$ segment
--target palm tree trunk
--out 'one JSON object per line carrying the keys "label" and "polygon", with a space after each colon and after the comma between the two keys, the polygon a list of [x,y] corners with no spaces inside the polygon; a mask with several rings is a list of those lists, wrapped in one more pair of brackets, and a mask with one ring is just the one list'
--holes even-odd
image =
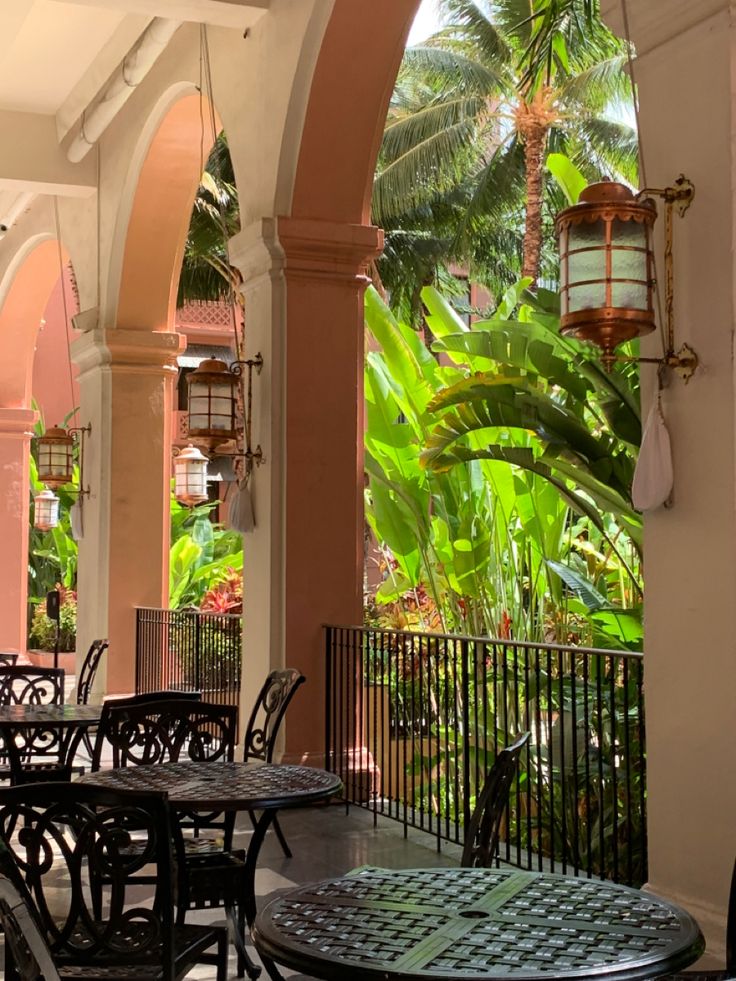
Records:
{"label": "palm tree trunk", "polygon": [[532,286],[536,285],[539,276],[542,246],[542,212],[544,181],[544,158],[549,131],[558,116],[554,106],[554,92],[549,87],[543,86],[530,96],[520,98],[515,109],[515,117],[517,132],[524,145],[526,194],[526,220],[523,247],[522,276],[532,278]]}
{"label": "palm tree trunk", "polygon": [[539,276],[543,234],[542,228],[543,174],[544,154],[547,134],[546,127],[529,127],[524,140],[526,199],[525,230],[523,244],[522,276],[532,278],[532,287],[536,285]]}

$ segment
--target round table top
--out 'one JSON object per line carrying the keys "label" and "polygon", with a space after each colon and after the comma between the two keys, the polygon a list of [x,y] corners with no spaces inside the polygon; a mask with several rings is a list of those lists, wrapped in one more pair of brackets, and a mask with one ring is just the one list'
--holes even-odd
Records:
{"label": "round table top", "polygon": [[690,915],[654,896],[606,882],[512,869],[439,869],[398,870],[361,869],[345,877],[299,887],[281,895],[258,914],[252,932],[258,952],[284,965],[322,979],[440,979],[524,981],[596,977],[642,979],[677,971],[695,961],[705,946],[699,928]]}
{"label": "round table top", "polygon": [[66,704],[62,705],[48,704],[44,705],[24,704],[0,706],[0,726],[11,727],[79,727],[93,726],[100,722],[101,714],[101,705],[86,705]]}
{"label": "round table top", "polygon": [[326,800],[340,792],[343,784],[336,775],[317,768],[289,765],[228,762],[203,762],[186,760],[178,762],[104,770],[84,775],[79,781],[119,789],[167,792],[171,803],[181,808],[219,810],[265,810],[304,806]]}

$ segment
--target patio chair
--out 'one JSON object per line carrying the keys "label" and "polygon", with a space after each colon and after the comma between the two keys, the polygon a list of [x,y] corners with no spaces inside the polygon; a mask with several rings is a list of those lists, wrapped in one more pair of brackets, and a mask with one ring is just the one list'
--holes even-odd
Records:
{"label": "patio chair", "polygon": [[127,696],[116,696],[105,699],[102,707],[100,723],[97,728],[91,755],[91,771],[95,772],[101,768],[101,759],[105,744],[105,733],[108,726],[110,713],[114,709],[173,700],[201,702],[202,698],[201,692],[197,691],[158,690],[154,691]]}
{"label": "patio chair", "polygon": [[[97,981],[147,978],[157,981],[180,981],[197,963],[217,963],[217,981],[227,981],[227,931],[221,927],[174,924],[176,853],[181,854],[180,837],[164,794],[115,791],[89,785],[52,783],[0,790],[0,834],[27,883],[37,921],[58,969],[66,981]],[[141,905],[137,871],[144,866],[154,867],[153,893],[146,905]]]}
{"label": "patio chair", "polygon": [[0,670],[4,669],[5,666],[11,666],[16,664],[19,656],[18,652],[0,652]]}
{"label": "patio chair", "polygon": [[[64,746],[60,732],[51,728],[35,728],[31,730],[18,730],[16,741],[20,757],[9,758],[8,747],[5,742],[0,750],[0,779],[10,778],[12,784],[38,780],[62,780],[71,779],[72,769],[62,757]],[[65,671],[60,668],[48,668],[23,665],[9,665],[0,667],[0,706],[19,705],[64,705],[64,687]]]}
{"label": "patio chair", "polygon": [[64,704],[64,684],[65,674],[64,669],[37,667],[14,664],[0,667],[0,705],[24,704],[29,705]]}
{"label": "patio chair", "polygon": [[46,981],[59,981],[59,976],[47,945],[35,916],[32,900],[18,868],[7,846],[0,839],[0,925],[4,934],[5,956],[4,978],[8,981],[37,981],[41,977]]}
{"label": "patio chair", "polygon": [[[232,924],[236,940],[238,977],[244,976],[247,960],[245,952],[246,919],[242,899],[245,892],[244,872],[246,853],[243,849],[232,850],[232,824],[229,833],[225,835],[224,847],[219,853],[213,850],[207,855],[187,855],[187,877],[179,895],[178,921],[184,923],[187,911],[223,907]],[[291,699],[305,679],[296,669],[270,672],[260,691],[246,728],[244,739],[244,763],[254,759],[271,763],[274,755],[276,737]],[[275,817],[273,823],[285,856],[291,858],[291,852]],[[255,823],[253,814],[250,819]]]}
{"label": "patio chair", "polygon": [[92,688],[102,657],[109,645],[108,639],[98,639],[93,641],[88,650],[81,668],[79,674],[76,692],[76,704],[81,705],[88,705]]}
{"label": "patio chair", "polygon": [[[254,759],[272,763],[278,733],[287,709],[299,686],[307,680],[297,669],[285,669],[280,671],[274,671],[269,674],[258,696],[247,725],[244,740],[244,762]],[[277,818],[273,822],[273,827],[285,857],[291,858],[292,854]],[[250,814],[251,820],[255,826],[255,815]]]}
{"label": "patio chair", "polygon": [[726,950],[726,965],[725,970],[715,971],[685,971],[674,974],[660,976],[659,981],[725,981],[725,979],[736,979],[736,862],[732,873],[727,915]]}
{"label": "patio chair", "polygon": [[530,737],[527,731],[512,744],[499,752],[488,774],[465,834],[464,846],[461,862],[461,867],[490,867],[496,858],[499,844],[500,825],[508,803],[511,786],[517,771],[519,758]]}

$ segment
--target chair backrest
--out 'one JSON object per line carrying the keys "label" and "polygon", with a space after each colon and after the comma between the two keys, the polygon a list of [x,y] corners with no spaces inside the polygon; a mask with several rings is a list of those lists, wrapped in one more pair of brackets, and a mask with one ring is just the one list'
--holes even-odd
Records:
{"label": "chair backrest", "polygon": [[102,705],[100,723],[97,730],[91,756],[91,768],[93,772],[99,770],[101,765],[101,755],[104,748],[105,736],[111,709],[174,700],[194,701],[201,702],[202,696],[200,691],[157,690],[133,695],[107,698]]}
{"label": "chair backrest", "polygon": [[499,752],[488,774],[465,834],[464,847],[461,862],[461,867],[489,867],[495,859],[498,846],[501,821],[508,803],[511,786],[517,771],[519,758],[531,735],[527,731],[512,744]]}
{"label": "chair backrest", "polygon": [[15,652],[0,652],[0,670],[5,666],[16,665],[19,655],[19,654]]}
{"label": "chair backrest", "polygon": [[233,761],[237,729],[237,706],[220,705],[183,699],[171,699],[126,706],[110,705],[100,725],[102,737],[112,748],[113,767],[150,765],[187,759],[199,761]]}
{"label": "chair backrest", "polygon": [[93,640],[88,650],[79,673],[76,695],[77,704],[84,705],[88,704],[91,691],[102,656],[109,646],[108,640],[104,639]]}
{"label": "chair backrest", "polygon": [[281,671],[274,671],[269,674],[259,694],[253,709],[245,732],[244,743],[244,760],[260,759],[271,763],[275,748],[276,737],[289,704],[299,686],[307,680],[297,669],[286,669]]}
{"label": "chair backrest", "polygon": [[10,851],[0,838],[0,922],[4,935],[4,942],[11,954],[15,970],[21,981],[37,981],[41,977],[46,981],[59,981],[59,976],[44,938],[35,917],[32,900]]}
{"label": "chair backrest", "polygon": [[63,668],[48,668],[19,665],[0,666],[0,705],[11,705],[15,704],[36,705],[52,704],[59,705],[64,704],[64,683],[65,673]]}
{"label": "chair backrest", "polygon": [[[177,852],[181,853],[165,794],[115,791],[76,783],[45,783],[0,790],[0,836],[11,852],[28,888],[37,921],[59,971],[69,964],[103,976],[100,967],[157,968],[166,981],[174,979],[173,934],[174,879],[176,867],[171,839],[177,842]],[[153,901],[141,906],[135,876],[146,865],[154,878]],[[135,848],[130,848],[132,829],[135,834]]]}

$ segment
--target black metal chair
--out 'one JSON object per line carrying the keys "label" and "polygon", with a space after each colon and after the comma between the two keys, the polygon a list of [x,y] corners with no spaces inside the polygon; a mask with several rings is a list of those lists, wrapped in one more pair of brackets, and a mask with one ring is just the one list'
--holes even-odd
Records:
{"label": "black metal chair", "polygon": [[59,976],[35,915],[32,900],[21,875],[7,846],[0,839],[0,925],[4,934],[5,956],[4,978],[8,981],[37,981],[42,978],[46,981],[59,981]]}
{"label": "black metal chair", "polygon": [[[98,769],[103,744],[108,744],[112,751],[113,767],[160,764],[187,758],[200,761],[233,761],[237,727],[237,707],[205,703],[193,698],[197,693],[190,693],[188,698],[173,697],[145,700],[141,696],[105,702],[93,759],[93,770]],[[232,850],[235,814],[200,814],[178,811],[177,816],[180,830],[193,833],[183,838],[184,859],[178,886],[177,907],[177,923],[184,925],[187,911],[223,907],[235,931],[239,959],[239,971],[243,971],[247,956],[244,949],[245,917],[241,899],[245,892],[244,876],[245,852]],[[202,836],[201,831],[220,833],[218,837]],[[138,882],[148,882],[147,877],[138,875]]]}
{"label": "black metal chair", "polygon": [[0,705],[14,705],[18,704],[31,705],[64,704],[64,686],[65,674],[64,669],[36,667],[16,664],[0,667]]}
{"label": "black metal chair", "polygon": [[[187,878],[180,892],[179,922],[184,922],[187,911],[220,907],[224,908],[232,925],[237,952],[237,976],[242,977],[247,967],[251,974],[253,966],[245,947],[246,919],[242,898],[245,893],[245,849],[232,850],[232,824],[225,836],[224,847],[221,851],[202,855],[187,855]],[[260,691],[248,722],[244,737],[244,761],[257,760],[272,762],[277,734],[293,695],[305,679],[296,669],[270,672]],[[291,853],[276,819],[273,820],[279,840],[286,856],[291,858]]]}
{"label": "black metal chair", "polygon": [[[89,785],[51,783],[0,790],[0,836],[11,851],[26,882],[38,922],[57,967],[64,978],[79,981],[141,979],[180,981],[196,964],[217,962],[217,981],[226,981],[228,940],[225,928],[174,924],[176,867],[181,855],[180,835],[164,794],[115,791]],[[153,900],[140,906],[138,871],[145,867],[155,869]]]}
{"label": "black metal chair", "polygon": [[[109,646],[109,642],[105,639],[99,639],[93,641],[88,650],[79,673],[76,691],[76,704],[81,705],[89,704],[92,687],[103,655]],[[80,745],[84,747],[88,757],[92,758],[95,735],[95,729],[85,729],[81,737]]]}
{"label": "black metal chair", "polygon": [[[305,678],[297,669],[285,669],[280,671],[273,671],[267,677],[255,703],[244,735],[244,761],[255,759],[272,763],[278,733],[287,709],[299,686],[305,682]],[[291,859],[292,853],[276,817],[273,822],[273,827],[285,856]],[[255,827],[255,815],[250,814],[251,820]]]}
{"label": "black metal chair", "polygon": [[102,705],[100,723],[97,728],[91,755],[91,770],[95,772],[101,768],[102,759],[105,743],[105,733],[109,725],[109,715],[115,709],[174,700],[193,702],[202,702],[202,693],[197,691],[158,690],[129,696],[116,696],[107,698]]}
{"label": "black metal chair", "polygon": [[[65,755],[65,742],[59,730],[51,727],[45,728],[19,729],[16,734],[15,744],[20,752],[20,757],[9,757],[8,746],[4,741],[0,754],[0,779],[10,778],[12,784],[41,780],[71,780],[72,769]],[[0,667],[0,706],[27,705],[36,706],[64,704],[64,689],[65,671],[60,668],[47,668],[22,665]]]}
{"label": "black metal chair", "polygon": [[19,656],[19,654],[15,652],[0,652],[0,671],[6,666],[12,666],[16,664]]}
{"label": "black metal chair", "polygon": [[99,639],[93,641],[88,650],[79,673],[76,692],[76,704],[81,705],[88,705],[92,688],[102,657],[109,645],[108,639]]}
{"label": "black metal chair", "polygon": [[530,737],[527,731],[512,744],[499,752],[488,774],[465,834],[464,846],[461,862],[461,867],[490,867],[496,858],[498,849],[501,822],[508,804],[511,786],[517,772],[519,758]]}

